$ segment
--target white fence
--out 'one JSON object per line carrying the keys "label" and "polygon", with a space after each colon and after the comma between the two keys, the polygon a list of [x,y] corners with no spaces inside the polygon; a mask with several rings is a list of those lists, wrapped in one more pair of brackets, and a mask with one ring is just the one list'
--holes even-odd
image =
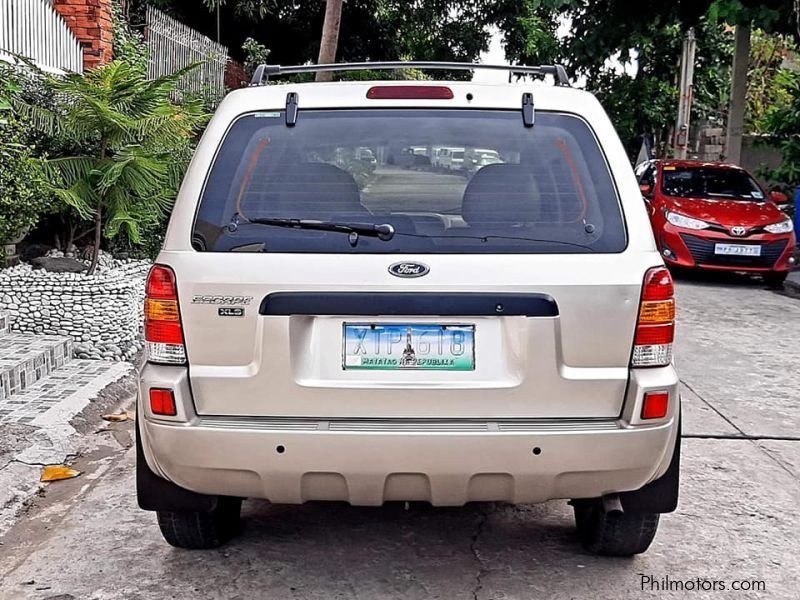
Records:
{"label": "white fence", "polygon": [[227,60],[227,48],[148,5],[146,15],[148,52],[149,56],[148,75],[152,79],[173,73],[196,62],[202,62],[201,66],[185,76],[181,83],[180,87],[184,92],[205,94],[219,100],[224,94],[224,77]]}
{"label": "white fence", "polygon": [[30,59],[39,67],[45,70],[56,72],[70,71],[83,73],[83,54],[81,46],[63,19],[46,0],[0,0],[0,57],[8,60],[10,54],[20,55]]}

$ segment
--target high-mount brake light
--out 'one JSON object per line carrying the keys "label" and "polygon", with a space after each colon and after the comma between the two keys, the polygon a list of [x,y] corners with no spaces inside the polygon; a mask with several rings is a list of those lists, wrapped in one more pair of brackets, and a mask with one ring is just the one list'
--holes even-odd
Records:
{"label": "high-mount brake light", "polygon": [[674,287],[669,271],[665,267],[656,267],[648,270],[645,276],[634,343],[631,367],[645,367],[666,366],[672,362],[672,345],[674,340],[675,312]]}
{"label": "high-mount brake light", "polygon": [[369,89],[366,95],[368,99],[380,99],[399,100],[414,99],[445,100],[454,99],[453,91],[448,86],[420,86],[398,85],[392,85],[390,86],[374,86]]}
{"label": "high-mount brake light", "polygon": [[175,276],[171,268],[161,265],[154,265],[149,273],[146,285],[145,310],[145,337],[148,353],[148,360],[152,362],[171,364],[186,364],[186,354],[179,309]]}

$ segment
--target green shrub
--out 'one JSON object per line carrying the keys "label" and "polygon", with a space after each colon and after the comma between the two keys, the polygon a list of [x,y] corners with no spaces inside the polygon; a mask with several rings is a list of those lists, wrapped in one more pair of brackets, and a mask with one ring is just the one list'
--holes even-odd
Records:
{"label": "green shrub", "polygon": [[41,165],[32,158],[32,149],[20,141],[22,125],[13,117],[0,126],[0,242],[9,242],[26,230],[36,224],[41,214],[47,210],[49,202],[49,194],[43,179]]}
{"label": "green shrub", "polygon": [[5,76],[3,86],[0,90],[0,242],[10,242],[36,223],[49,204],[49,194],[43,178],[41,165],[33,159],[33,149],[26,133],[29,129],[24,121],[12,112],[10,97],[20,91],[18,84]]}
{"label": "green shrub", "polygon": [[113,22],[113,55],[116,60],[124,62],[130,65],[132,69],[140,72],[143,76],[147,73],[148,65],[148,53],[146,41],[141,33],[130,28],[123,13],[123,8],[120,2],[114,0],[112,4]]}
{"label": "green shrub", "polygon": [[163,245],[169,218],[168,215],[158,222],[153,224],[142,227],[140,231],[140,238],[138,243],[133,243],[128,237],[118,236],[113,238],[108,241],[107,248],[115,257],[124,258],[145,259],[155,260]]}
{"label": "green shrub", "polygon": [[[124,62],[114,61],[80,75],[71,73],[59,78],[48,77],[48,83],[65,101],[54,110],[28,103],[17,103],[16,107],[43,132],[70,140],[88,150],[47,159],[43,164],[54,195],[86,220],[93,219],[95,226],[94,249],[100,248],[103,233],[108,240],[121,233],[135,243],[140,243],[142,230],[154,228],[166,219],[190,154],[196,132],[208,118],[197,102],[172,103],[170,98],[180,78],[191,69],[185,69],[167,77],[146,81],[139,70]],[[94,273],[98,255],[96,251],[88,274]]]}
{"label": "green shrub", "polygon": [[[790,102],[780,105],[773,106],[767,113],[765,120],[765,131],[770,137],[770,141],[777,146],[782,155],[783,160],[778,168],[764,171],[760,174],[773,181],[779,182],[782,189],[790,198],[794,197],[795,191],[800,185],[800,74],[783,69],[779,74],[785,87],[789,92]],[[793,216],[799,207],[791,205],[784,210]]]}
{"label": "green shrub", "polygon": [[242,51],[244,52],[245,58],[243,66],[245,70],[248,74],[252,74],[259,65],[267,63],[270,52],[265,46],[251,37],[247,37],[242,46]]}

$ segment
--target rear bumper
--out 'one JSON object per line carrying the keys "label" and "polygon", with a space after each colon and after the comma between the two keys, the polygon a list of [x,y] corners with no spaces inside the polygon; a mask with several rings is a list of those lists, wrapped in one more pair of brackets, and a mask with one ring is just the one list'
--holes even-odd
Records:
{"label": "rear bumper", "polygon": [[[175,389],[180,415],[170,420],[153,417],[146,402],[139,405],[142,446],[148,466],[156,474],[184,488],[206,494],[262,498],[277,503],[300,503],[312,500],[340,500],[356,505],[378,505],[391,500],[425,500],[437,506],[460,505],[472,501],[538,502],[559,498],[590,498],[613,492],[636,490],[662,475],[668,468],[676,439],[679,408],[675,370],[670,368],[633,371],[623,414],[619,419],[550,420],[354,420],[276,419],[248,417],[200,417],[193,413],[185,369],[147,365],[142,374],[142,391],[158,386]],[[671,395],[670,411],[665,419],[649,424],[637,420],[642,394],[648,389],[667,389]]]}
{"label": "rear bumper", "polygon": [[616,427],[568,431],[548,430],[544,424],[517,432],[425,432],[303,431],[210,426],[206,423],[185,427],[145,421],[143,430],[151,448],[157,448],[158,468],[177,485],[201,493],[264,498],[276,503],[300,503],[312,500],[340,500],[356,505],[378,505],[390,500],[421,500],[438,506],[459,505],[472,501],[540,502],[556,498],[596,497],[606,493],[638,489],[652,480],[673,442],[673,421],[658,426],[632,430]]}

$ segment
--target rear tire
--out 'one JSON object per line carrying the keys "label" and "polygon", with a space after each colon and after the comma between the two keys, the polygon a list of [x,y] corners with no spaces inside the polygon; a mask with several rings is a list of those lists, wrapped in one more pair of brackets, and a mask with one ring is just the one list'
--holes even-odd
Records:
{"label": "rear tire", "polygon": [[788,275],[788,272],[771,272],[763,275],[763,279],[768,286],[774,288],[782,288],[786,279]]}
{"label": "rear tire", "polygon": [[655,537],[659,521],[659,513],[636,513],[630,512],[605,514],[600,500],[583,500],[574,502],[574,509],[578,535],[583,547],[591,553],[606,556],[627,557],[645,552]]}
{"label": "rear tire", "polygon": [[210,511],[188,511],[184,512],[164,511],[157,511],[158,523],[163,537],[171,546],[189,549],[209,549],[219,547],[237,534],[239,529],[241,504],[242,500],[238,498],[220,497],[215,508]]}

